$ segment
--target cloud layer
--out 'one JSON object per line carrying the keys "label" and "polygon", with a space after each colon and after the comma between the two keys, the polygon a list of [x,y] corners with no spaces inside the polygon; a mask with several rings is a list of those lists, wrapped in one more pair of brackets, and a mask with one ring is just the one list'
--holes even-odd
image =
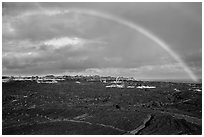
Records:
{"label": "cloud layer", "polygon": [[[92,11],[97,10],[101,12],[105,12],[136,23],[146,28],[170,44],[172,49],[188,64],[193,72],[199,77],[202,72],[201,68],[202,64],[201,40],[201,17],[199,9],[201,5],[177,3],[179,4],[152,4],[136,3],[132,4],[108,3],[102,3],[100,4],[94,3],[89,4],[83,3],[8,3],[3,3],[3,19],[2,23],[3,33],[2,48],[3,52],[2,54],[3,74],[14,75],[22,75],[61,74],[83,74],[92,75],[90,74],[132,76],[136,78],[144,79],[169,79],[167,78],[183,79],[190,78],[183,70],[178,63],[154,42],[140,33],[115,22],[94,16],[87,15],[80,13],[80,8],[91,9]],[[179,14],[175,15],[173,11],[177,10]],[[72,9],[79,9],[77,12]]]}

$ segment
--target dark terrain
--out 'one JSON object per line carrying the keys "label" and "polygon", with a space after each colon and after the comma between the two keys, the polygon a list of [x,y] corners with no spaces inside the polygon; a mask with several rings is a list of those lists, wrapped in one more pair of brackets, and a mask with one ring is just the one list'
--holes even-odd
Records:
{"label": "dark terrain", "polygon": [[132,89],[106,88],[107,83],[97,82],[91,82],[83,81],[79,84],[72,81],[64,81],[53,84],[39,84],[33,81],[15,81],[7,83],[2,83],[3,87],[2,96],[2,134],[6,135],[37,134],[43,135],[54,134],[71,134],[84,135],[89,134],[102,135],[106,134],[110,135],[127,134],[151,135],[156,134],[167,135],[171,134],[175,135],[184,134],[202,134],[202,92],[195,90],[198,89],[202,90],[202,84],[190,83],[157,82],[146,82],[142,81],[130,82],[126,82],[127,85],[133,85],[138,86],[143,85],[156,86],[156,89]]}

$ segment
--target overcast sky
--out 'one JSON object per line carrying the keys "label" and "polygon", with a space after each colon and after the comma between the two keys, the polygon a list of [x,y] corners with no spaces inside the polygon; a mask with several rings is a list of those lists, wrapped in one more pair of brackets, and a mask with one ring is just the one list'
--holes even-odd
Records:
{"label": "overcast sky", "polygon": [[3,75],[30,75],[63,74],[72,75],[78,74],[91,75],[97,74],[107,76],[107,75],[118,76],[132,76],[138,79],[191,79],[188,75],[177,61],[165,50],[150,38],[114,19],[108,19],[111,17],[135,24],[150,32],[156,37],[166,43],[173,52],[179,56],[186,64],[196,77],[201,78],[202,72],[202,7],[201,3],[3,3],[2,32],[2,67]]}

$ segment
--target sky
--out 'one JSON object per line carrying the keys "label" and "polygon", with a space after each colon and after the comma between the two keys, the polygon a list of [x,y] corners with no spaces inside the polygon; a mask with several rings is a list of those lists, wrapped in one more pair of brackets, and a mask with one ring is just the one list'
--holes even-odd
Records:
{"label": "sky", "polygon": [[[69,2],[65,3],[24,3],[2,3],[2,71],[3,75],[45,75],[49,74],[60,75],[87,75],[118,76],[133,77],[137,79],[192,79],[189,73],[199,79],[202,75],[202,3],[137,3],[139,2],[131,3],[73,3]],[[166,48],[170,49],[174,55],[180,59],[177,59],[163,47],[154,38],[164,43]],[[190,72],[186,71],[186,67]],[[149,34],[145,35],[146,31]]]}

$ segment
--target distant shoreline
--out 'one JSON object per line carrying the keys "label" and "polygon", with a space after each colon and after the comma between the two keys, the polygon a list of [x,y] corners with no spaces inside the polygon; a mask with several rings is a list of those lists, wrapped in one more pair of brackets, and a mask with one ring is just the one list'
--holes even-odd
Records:
{"label": "distant shoreline", "polygon": [[[202,79],[200,79],[197,81],[193,81],[189,79],[190,80],[186,79],[137,79],[135,78],[136,81],[143,81],[158,82],[167,82],[182,83],[193,83],[202,84]],[[95,76],[99,77],[103,78],[101,77],[105,77],[118,78],[115,76],[107,76],[91,75],[74,75],[76,76],[68,75],[55,75],[53,74],[54,77],[61,76],[76,77],[95,77]],[[26,75],[28,76],[20,76],[21,77],[31,77],[35,76],[34,77],[38,76],[39,77],[44,77],[47,75],[32,75],[34,76],[30,75]],[[15,75],[2,75],[2,77],[20,77],[16,75]],[[125,78],[129,78],[127,77],[121,76],[121,77]]]}

